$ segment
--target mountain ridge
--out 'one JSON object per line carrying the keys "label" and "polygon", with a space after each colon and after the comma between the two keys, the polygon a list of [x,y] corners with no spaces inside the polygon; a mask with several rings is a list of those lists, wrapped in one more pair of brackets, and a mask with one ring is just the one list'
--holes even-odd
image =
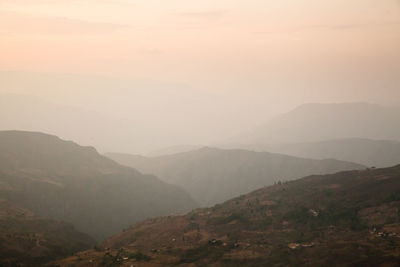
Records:
{"label": "mountain ridge", "polygon": [[233,144],[238,143],[251,144],[257,143],[272,144],[295,143],[312,142],[351,137],[358,138],[400,140],[400,107],[389,107],[368,103],[308,103],[300,106],[286,113],[279,115],[263,125],[237,137],[233,138],[228,142]]}
{"label": "mountain ridge", "polygon": [[204,147],[197,150],[170,155],[149,158],[142,156],[131,156],[127,154],[105,154],[121,164],[135,168],[144,173],[152,173],[165,181],[182,187],[193,196],[195,200],[204,206],[216,204],[236,196],[279,181],[290,180],[312,174],[322,174],[345,170],[366,168],[359,164],[335,160],[313,160],[266,152],[257,152],[240,149],[230,150],[208,147]]}
{"label": "mountain ridge", "polygon": [[157,215],[187,211],[198,206],[190,196],[179,187],[163,182],[153,175],[144,175],[134,169],[119,164],[101,155],[92,147],[82,147],[70,141],[64,141],[56,136],[44,134],[19,131],[0,131],[0,193],[3,197],[32,211],[41,217],[73,223],[78,230],[89,234],[100,240],[119,231],[128,226],[133,222]]}
{"label": "mountain ridge", "polygon": [[298,180],[282,183],[256,190],[248,194],[237,197],[212,207],[194,210],[183,216],[158,217],[132,225],[129,229],[104,241],[96,251],[87,251],[56,262],[59,266],[82,266],[89,261],[101,265],[117,263],[127,266],[135,265],[140,266],[271,266],[324,266],[328,263],[337,266],[397,266],[400,259],[400,194],[400,165],[388,168],[346,171],[327,175],[311,175]]}
{"label": "mountain ridge", "polygon": [[227,148],[241,148],[260,152],[265,151],[306,158],[319,159],[327,159],[332,158],[356,163],[368,166],[383,167],[387,167],[395,165],[400,162],[400,142],[393,140],[375,140],[364,138],[343,138],[341,139],[334,139],[315,142],[302,143],[284,144],[247,144],[226,145]]}

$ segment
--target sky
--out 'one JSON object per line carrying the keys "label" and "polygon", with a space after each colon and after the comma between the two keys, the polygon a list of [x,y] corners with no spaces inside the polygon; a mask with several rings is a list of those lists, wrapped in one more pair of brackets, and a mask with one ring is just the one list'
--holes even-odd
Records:
{"label": "sky", "polygon": [[148,131],[176,128],[177,133],[194,137],[181,140],[186,143],[205,143],[213,139],[225,138],[262,123],[277,114],[308,102],[369,102],[394,105],[399,105],[400,92],[400,0],[276,0],[166,0],[0,0],[0,93],[31,95],[59,104],[81,107],[115,117],[146,120]]}

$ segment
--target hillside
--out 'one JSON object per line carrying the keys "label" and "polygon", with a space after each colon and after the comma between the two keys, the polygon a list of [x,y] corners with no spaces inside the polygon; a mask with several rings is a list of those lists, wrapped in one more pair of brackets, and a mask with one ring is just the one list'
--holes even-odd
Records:
{"label": "hillside", "polygon": [[87,233],[99,240],[119,232],[131,224],[149,217],[188,211],[197,206],[188,194],[179,188],[165,183],[151,175],[144,175],[133,169],[122,166],[111,160],[97,153],[93,147],[83,147],[71,142],[62,140],[57,137],[39,133],[12,131],[2,131],[0,135],[0,195],[4,198],[25,208],[44,218],[59,220],[71,223],[80,231]]}
{"label": "hillside", "polygon": [[76,231],[72,225],[66,223],[39,218],[29,211],[4,199],[0,199],[0,266],[23,266],[28,265],[30,266],[37,265],[62,257],[69,256],[78,251],[91,248],[96,242],[87,235]]}
{"label": "hillside", "polygon": [[121,164],[135,168],[144,173],[151,173],[170,183],[181,186],[198,202],[204,206],[213,205],[264,186],[274,184],[274,182],[291,180],[312,174],[325,174],[339,171],[365,168],[358,164],[333,160],[313,160],[263,152],[254,152],[243,150],[225,150],[213,148],[203,148],[198,150],[171,155],[149,158],[123,154],[105,154]]}
{"label": "hillside", "polygon": [[400,142],[396,141],[382,140],[376,140],[357,138],[344,138],[346,139],[325,140],[327,141],[304,143],[291,144],[253,145],[243,145],[233,146],[255,151],[265,151],[284,154],[299,157],[318,159],[327,159],[331,158],[358,163],[367,166],[384,167],[388,167],[396,165],[400,163]]}
{"label": "hillside", "polygon": [[365,103],[340,103],[336,104],[305,104],[285,114],[279,116],[260,127],[238,137],[232,139],[229,143],[236,144],[276,144],[295,143],[314,142],[335,139],[349,138],[350,137],[383,140],[395,140],[400,141],[400,109]]}
{"label": "hillside", "polygon": [[210,208],[195,210],[184,216],[171,216],[152,219],[136,224],[124,232],[107,240],[95,251],[87,251],[56,263],[60,266],[68,266],[73,263],[77,266],[147,266],[173,266],[181,264],[185,266],[327,266],[368,266],[396,266],[400,260],[400,165],[392,168],[357,171],[350,171],[322,176],[314,175],[295,181],[270,186],[236,198]]}

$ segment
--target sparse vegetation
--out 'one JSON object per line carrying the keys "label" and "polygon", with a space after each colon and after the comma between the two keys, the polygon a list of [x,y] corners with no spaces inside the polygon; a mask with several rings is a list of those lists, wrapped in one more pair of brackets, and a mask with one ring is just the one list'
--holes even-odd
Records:
{"label": "sparse vegetation", "polygon": [[[379,264],[398,262],[399,257],[396,251],[400,244],[400,230],[399,201],[388,202],[388,199],[395,200],[392,196],[398,192],[400,187],[400,166],[392,168],[367,171],[353,171],[324,176],[312,176],[292,182],[260,189],[208,209],[198,209],[184,216],[174,216],[149,220],[134,226],[120,235],[105,241],[103,246],[108,247],[113,251],[126,247],[134,247],[143,251],[153,251],[152,258],[148,261],[149,265],[160,262],[166,265],[187,264],[193,263],[197,266],[217,265],[230,266],[291,266],[296,265],[321,266],[329,262],[335,265],[364,265],[371,262]],[[329,187],[334,193],[326,194]],[[384,183],[379,177],[385,176]]]}

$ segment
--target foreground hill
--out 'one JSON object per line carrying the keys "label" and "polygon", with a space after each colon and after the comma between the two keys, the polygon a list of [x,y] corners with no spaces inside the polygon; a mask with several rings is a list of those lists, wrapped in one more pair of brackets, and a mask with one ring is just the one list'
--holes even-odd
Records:
{"label": "foreground hill", "polygon": [[241,144],[273,144],[296,143],[313,142],[352,137],[382,140],[395,140],[400,141],[400,108],[392,108],[366,103],[339,103],[337,104],[305,104],[285,114],[279,116],[262,126],[246,134],[231,140],[232,143]]}
{"label": "foreground hill", "polygon": [[400,142],[385,140],[376,140],[356,138],[347,138],[345,139],[339,139],[308,143],[268,145],[243,145],[238,147],[256,151],[266,151],[285,154],[293,156],[318,159],[324,159],[333,158],[346,161],[355,162],[366,166],[385,167],[389,167],[400,163]]}
{"label": "foreground hill", "polygon": [[213,148],[203,148],[198,150],[171,155],[148,158],[140,156],[121,154],[107,154],[107,156],[124,165],[136,168],[141,172],[153,174],[170,183],[181,186],[193,196],[195,200],[204,206],[211,205],[225,201],[241,194],[247,193],[261,187],[272,184],[281,180],[291,180],[312,174],[325,174],[345,170],[365,168],[358,164],[333,160],[310,160],[265,152],[261,153],[243,150],[224,150]]}
{"label": "foreground hill", "polygon": [[184,216],[171,216],[152,219],[136,224],[124,232],[105,241],[97,250],[83,252],[73,257],[57,262],[58,266],[159,266],[173,266],[181,264],[185,266],[327,266],[397,266],[400,261],[400,166],[384,169],[342,172],[323,176],[310,176],[299,180],[267,187],[236,198],[211,208],[195,210]]}
{"label": "foreground hill", "polygon": [[15,204],[0,198],[0,266],[37,266],[41,264],[57,258],[69,256],[78,251],[91,248],[96,242],[89,236],[75,230],[71,224],[39,218],[29,211]]}
{"label": "foreground hill", "polygon": [[38,133],[14,131],[0,132],[0,196],[29,210],[42,217],[70,222],[80,231],[87,233],[99,240],[118,232],[132,223],[153,216],[157,216],[171,213],[188,211],[197,206],[191,197],[180,188],[165,183],[150,175],[144,175],[131,168],[125,167],[97,153],[95,149],[90,147],[83,147],[71,142],[64,141],[54,136]]}

